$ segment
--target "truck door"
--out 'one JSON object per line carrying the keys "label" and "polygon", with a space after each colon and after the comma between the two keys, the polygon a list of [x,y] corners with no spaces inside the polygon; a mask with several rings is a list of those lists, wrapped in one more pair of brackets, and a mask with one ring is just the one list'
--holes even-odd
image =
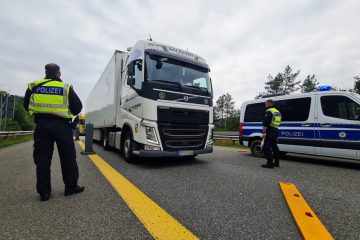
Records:
{"label": "truck door", "polygon": [[323,155],[345,158],[355,159],[360,146],[360,105],[358,101],[346,93],[342,94],[332,94],[318,95],[318,101],[320,105],[318,112],[318,122],[316,126],[317,138],[317,147],[320,147]]}
{"label": "truck door", "polygon": [[310,154],[315,154],[314,131],[314,122],[315,96],[308,96],[304,97],[278,100],[275,103],[282,115],[282,119],[281,126],[279,130],[279,145],[280,151]]}
{"label": "truck door", "polygon": [[[134,115],[141,118],[142,114],[142,108],[141,104],[142,104],[139,94],[141,90],[142,84],[143,75],[142,66],[142,60],[136,60],[128,64],[127,69],[125,73],[123,84],[122,93],[122,101],[123,117],[127,117],[130,115]],[[129,75],[133,76],[131,81],[127,80]]]}

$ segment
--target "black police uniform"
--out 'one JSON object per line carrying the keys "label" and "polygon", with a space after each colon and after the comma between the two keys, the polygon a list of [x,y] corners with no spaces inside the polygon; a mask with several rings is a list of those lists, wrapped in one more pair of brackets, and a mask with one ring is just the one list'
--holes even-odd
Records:
{"label": "black police uniform", "polygon": [[[266,131],[266,136],[264,142],[263,149],[264,155],[268,162],[264,165],[270,167],[276,166],[277,168],[279,165],[279,160],[280,156],[279,149],[277,145],[278,139],[278,129],[271,126],[270,125],[272,121],[273,115],[270,111],[265,111],[265,116],[263,122],[263,126],[267,128]],[[272,108],[274,107],[269,107],[266,109]]]}
{"label": "black police uniform", "polygon": [[[69,195],[73,193],[74,189],[79,188],[77,185],[79,174],[76,158],[76,152],[73,139],[73,135],[71,125],[71,120],[50,114],[38,114],[34,114],[34,120],[36,124],[34,135],[34,147],[33,156],[36,166],[37,186],[37,192],[42,196],[51,194],[51,180],[50,169],[53,151],[54,149],[54,142],[56,142],[60,159],[63,178],[65,186],[65,195]],[[69,109],[74,116],[80,113],[82,108],[82,103],[77,95],[71,87],[69,93]],[[29,103],[32,92],[31,90],[27,89],[24,100],[24,107],[28,112]],[[56,81],[61,81],[60,78],[54,76],[48,77],[48,76],[44,79],[52,79]]]}

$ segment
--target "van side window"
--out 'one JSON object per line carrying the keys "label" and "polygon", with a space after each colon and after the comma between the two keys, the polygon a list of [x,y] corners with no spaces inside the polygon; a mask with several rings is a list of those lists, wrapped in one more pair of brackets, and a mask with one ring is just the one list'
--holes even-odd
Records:
{"label": "van side window", "polygon": [[291,99],[285,100],[275,101],[274,105],[280,112],[282,116],[282,121],[294,122],[299,121],[304,121],[308,120],[310,109],[311,102],[311,98],[309,97],[305,97],[307,98],[301,98]]}
{"label": "van side window", "polygon": [[321,100],[322,111],[325,116],[349,120],[360,120],[360,105],[351,99],[345,96],[323,96],[319,99]]}
{"label": "van side window", "polygon": [[263,102],[262,103],[258,103],[252,104],[247,105],[245,112],[244,121],[245,122],[262,122],[264,117],[265,110],[265,106]]}

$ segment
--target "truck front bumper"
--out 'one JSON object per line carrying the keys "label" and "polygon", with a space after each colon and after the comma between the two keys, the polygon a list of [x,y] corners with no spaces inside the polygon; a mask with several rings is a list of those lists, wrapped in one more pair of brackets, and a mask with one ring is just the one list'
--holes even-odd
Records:
{"label": "truck front bumper", "polygon": [[208,147],[203,149],[197,150],[188,150],[168,151],[155,151],[143,150],[133,151],[133,154],[140,157],[176,157],[191,156],[199,154],[213,153],[213,147]]}

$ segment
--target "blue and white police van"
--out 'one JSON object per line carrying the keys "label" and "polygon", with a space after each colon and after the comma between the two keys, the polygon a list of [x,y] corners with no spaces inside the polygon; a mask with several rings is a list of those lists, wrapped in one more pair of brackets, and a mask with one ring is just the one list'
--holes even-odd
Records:
{"label": "blue and white police van", "polygon": [[318,155],[360,160],[360,95],[354,93],[341,91],[332,91],[330,87],[322,87],[320,91],[308,93],[267,97],[243,103],[241,109],[239,129],[240,144],[251,147],[251,154],[262,158],[263,154],[260,147],[262,136],[262,124],[265,108],[265,101],[269,99],[274,100],[274,105],[282,113],[282,121],[279,130],[279,138],[278,145],[281,153],[296,153]]}

